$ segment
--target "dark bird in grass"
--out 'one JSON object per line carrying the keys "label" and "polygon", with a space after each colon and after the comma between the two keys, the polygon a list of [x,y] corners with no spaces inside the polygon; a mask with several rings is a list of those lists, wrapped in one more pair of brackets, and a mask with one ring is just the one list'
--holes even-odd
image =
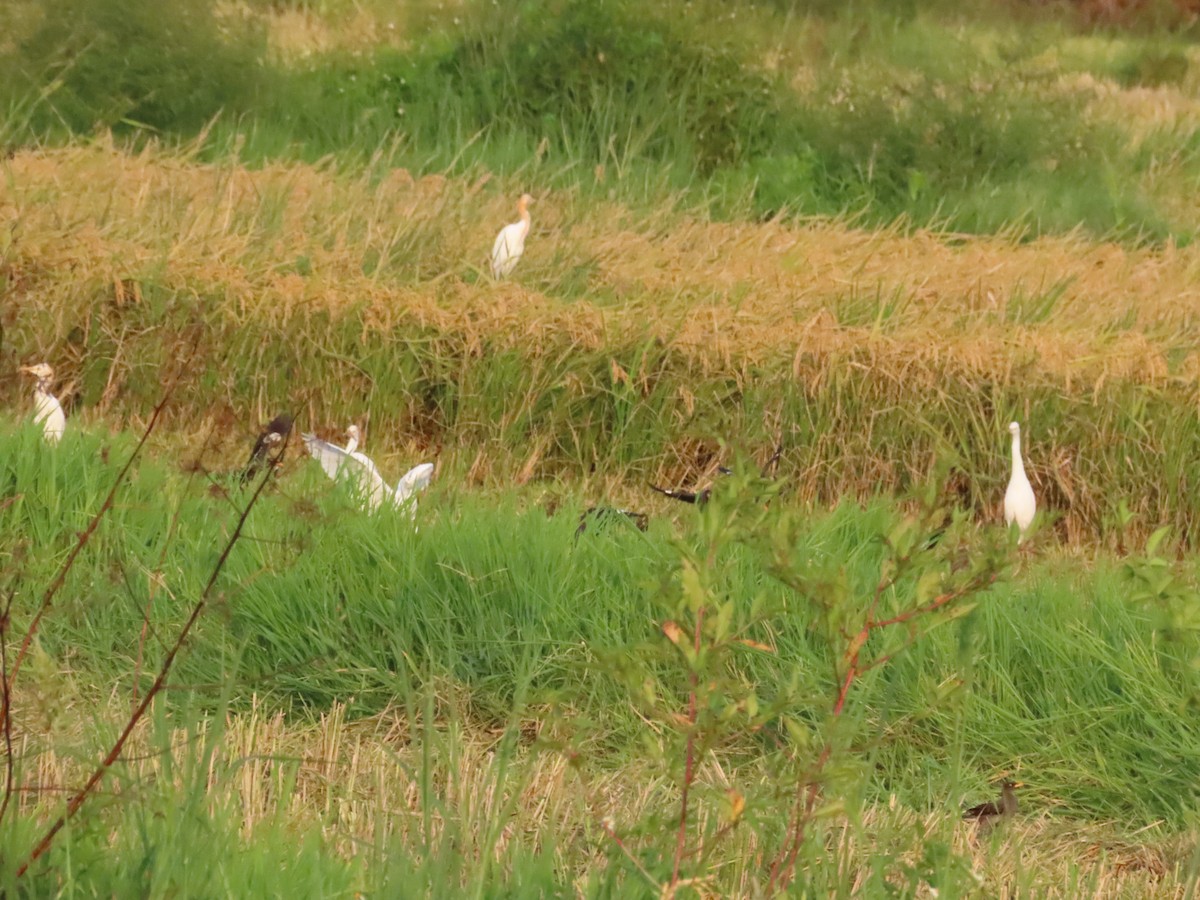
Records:
{"label": "dark bird in grass", "polygon": [[681,489],[667,489],[650,483],[650,488],[655,491],[664,495],[683,502],[698,505],[703,505],[708,501],[711,495],[711,488],[706,488],[698,492],[694,492]]}
{"label": "dark bird in grass", "polygon": [[1001,784],[1001,794],[998,800],[982,803],[963,811],[963,819],[975,819],[981,832],[988,830],[1000,820],[1010,818],[1017,812],[1019,807],[1016,791],[1023,784],[1006,779]]}
{"label": "dark bird in grass", "polygon": [[[255,478],[264,464],[277,465],[282,454],[282,444],[290,433],[293,421],[289,414],[284,413],[275,417],[257,438],[251,454],[240,479],[242,485]],[[275,458],[270,458],[271,452],[275,452]]]}
{"label": "dark bird in grass", "polygon": [[580,515],[579,525],[576,531],[576,538],[587,530],[589,520],[598,524],[622,518],[628,519],[641,531],[646,531],[648,526],[648,515],[625,509],[609,507],[590,507]]}
{"label": "dark bird in grass", "polygon": [[[690,491],[683,489],[668,489],[650,483],[652,490],[682,502],[697,505],[704,505],[711,498],[711,487],[696,491]],[[761,476],[768,479],[780,460],[784,447],[780,443],[761,469]],[[733,475],[733,470],[725,466],[718,466],[717,472],[723,476]]]}

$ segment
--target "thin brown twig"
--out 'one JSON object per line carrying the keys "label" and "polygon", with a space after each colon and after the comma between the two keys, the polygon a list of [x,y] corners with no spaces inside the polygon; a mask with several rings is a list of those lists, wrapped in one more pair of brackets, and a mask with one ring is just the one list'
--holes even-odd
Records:
{"label": "thin brown twig", "polygon": [[11,684],[8,675],[7,650],[9,624],[15,589],[10,589],[6,599],[4,609],[0,616],[0,694],[0,701],[3,709],[2,726],[5,746],[5,783],[3,797],[0,801],[0,823],[4,818],[14,791],[14,754],[12,740],[12,722],[10,696]]}
{"label": "thin brown twig", "polygon": [[153,700],[162,689],[173,665],[194,626],[207,605],[214,586],[240,536],[249,515],[266,486],[267,480],[263,479],[239,517],[237,524],[225,546],[200,596],[161,665],[154,681],[137,707],[132,713],[117,739],[82,788],[68,801],[67,808],[46,831],[28,857],[16,871],[16,877],[21,877],[28,871],[29,867],[46,853],[58,833],[76,813],[121,754],[123,748]]}
{"label": "thin brown twig", "polygon": [[117,476],[106,498],[83,532],[79,534],[78,539],[44,593],[38,609],[26,630],[11,672],[8,677],[9,690],[19,671],[42,620],[52,604],[54,598],[63,585],[76,560],[113,504],[117,493],[135,462],[139,457],[159,418],[170,399],[178,380],[177,376],[168,386],[162,399],[155,408],[141,438]]}
{"label": "thin brown twig", "polygon": [[[696,725],[698,714],[698,703],[697,699],[698,679],[694,660],[690,677],[689,706],[684,778],[681,791],[680,814],[673,865],[673,869],[669,889],[673,890],[679,882],[679,873],[685,852],[690,788],[694,778]],[[699,607],[694,628],[694,651],[698,662],[701,642],[704,607]]]}
{"label": "thin brown twig", "polygon": [[[143,611],[142,625],[139,637],[132,687],[132,707],[136,708],[138,701],[138,690],[142,668],[144,647],[148,633],[151,629],[150,616],[166,555],[178,526],[182,514],[183,504],[177,506],[171,521],[168,532],[161,551],[156,569],[148,575],[148,598]],[[201,447],[207,447],[211,441],[215,430],[214,423]],[[189,489],[196,475],[194,467],[186,482]]]}

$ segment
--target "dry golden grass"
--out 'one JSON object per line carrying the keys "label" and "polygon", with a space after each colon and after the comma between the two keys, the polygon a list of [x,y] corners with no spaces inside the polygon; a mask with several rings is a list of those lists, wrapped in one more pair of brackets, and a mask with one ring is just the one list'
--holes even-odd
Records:
{"label": "dry golden grass", "polygon": [[[433,736],[396,709],[366,720],[348,721],[340,705],[311,722],[290,722],[280,713],[262,713],[257,705],[247,712],[229,716],[212,755],[203,759],[204,733],[173,733],[169,762],[143,726],[104,787],[111,795],[88,814],[110,815],[114,798],[149,791],[186,790],[198,760],[204,771],[205,794],[214,815],[237,814],[245,840],[283,818],[292,834],[318,830],[329,849],[348,859],[397,843],[420,853],[427,816],[435,845],[451,828],[459,851],[471,858],[490,853],[501,862],[511,841],[535,846],[552,839],[559,852],[561,870],[580,878],[607,864],[601,820],[611,816],[618,833],[626,834],[651,811],[672,806],[672,788],[640,761],[629,762],[616,769],[576,772],[559,753],[520,748],[511,763],[500,760],[497,733],[469,726],[437,724]],[[916,863],[924,841],[951,838],[952,849],[970,860],[983,896],[1016,897],[1017,873],[1037,872],[1038,897],[1183,897],[1187,846],[1151,827],[1129,835],[1117,823],[1084,821],[1053,815],[1053,798],[1026,796],[1021,814],[984,836],[958,817],[958,798],[947,798],[947,809],[919,813],[892,801],[866,810],[861,831],[844,823],[830,828],[827,841],[850,871],[850,881],[861,886],[871,856],[885,851],[899,862]],[[64,795],[81,782],[100,749],[94,706],[67,704],[59,692],[52,726],[28,703],[37,697],[16,697],[17,798],[11,814],[45,819],[58,812]],[[718,792],[764,775],[752,766],[742,770],[713,761],[701,768],[700,783]],[[420,775],[425,741],[433,739],[430,807],[425,808]],[[115,722],[127,711],[127,703],[113,696],[98,711]],[[746,870],[741,888],[752,892],[753,870]],[[488,846],[489,826],[503,822]],[[891,835],[875,847],[873,835]],[[756,841],[742,834],[751,853]]]}
{"label": "dry golden grass", "polygon": [[[234,322],[269,327],[297,316],[365,308],[367,327],[390,328],[402,322],[460,336],[467,348],[489,344],[538,352],[567,338],[586,349],[657,337],[708,369],[742,374],[768,361],[822,359],[854,351],[862,362],[905,378],[935,378],[946,366],[1007,382],[1014,366],[1032,363],[1076,389],[1119,377],[1155,383],[1172,373],[1194,383],[1200,364],[1192,339],[1200,294],[1200,249],[1174,247],[1137,249],[1075,237],[1047,238],[1024,244],[1002,237],[977,238],[903,230],[865,231],[840,222],[717,224],[665,213],[638,220],[617,205],[588,203],[576,195],[541,195],[527,253],[513,281],[495,286],[481,273],[494,232],[511,217],[511,193],[435,175],[415,180],[399,169],[378,183],[319,167],[277,164],[260,169],[203,164],[152,149],[135,155],[96,145],[18,154],[5,163],[0,214],[13,225],[4,237],[9,319],[35,307],[54,324],[43,345],[20,347],[21,358],[42,354],[99,304],[138,302],[137,282],[153,281],[181,294],[213,298],[216,312]],[[586,272],[584,297],[562,298],[564,270]],[[1036,298],[1054,289],[1061,295],[1041,308]],[[378,269],[364,273],[367,259],[379,259]]]}

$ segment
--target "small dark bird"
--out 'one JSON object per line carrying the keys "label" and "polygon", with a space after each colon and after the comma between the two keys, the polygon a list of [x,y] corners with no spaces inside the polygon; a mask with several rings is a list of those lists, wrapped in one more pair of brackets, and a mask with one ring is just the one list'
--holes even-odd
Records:
{"label": "small dark bird", "polygon": [[777,467],[783,452],[784,446],[781,442],[777,446],[772,455],[762,467],[761,472],[763,478],[767,478],[773,475],[774,471]]}
{"label": "small dark bird", "polygon": [[664,495],[680,501],[692,504],[701,505],[705,504],[709,499],[711,495],[711,488],[706,488],[698,492],[693,492],[681,489],[666,489],[653,484],[649,484],[651,489]]}
{"label": "small dark bird", "polygon": [[997,801],[990,801],[971,807],[963,812],[963,819],[976,819],[981,832],[991,828],[999,819],[1010,818],[1017,812],[1019,807],[1016,791],[1023,784],[1006,779],[1001,784],[1001,795]]}
{"label": "small dark bird", "polygon": [[598,523],[610,520],[616,517],[624,517],[632,521],[640,531],[646,531],[648,526],[648,515],[620,508],[606,507],[590,507],[580,515],[579,525],[576,531],[576,538],[585,532],[589,521],[594,521]]}
{"label": "small dark bird", "polygon": [[[698,505],[704,505],[711,498],[711,487],[694,492],[682,489],[668,489],[650,483],[652,490],[682,502]],[[779,444],[772,455],[761,469],[762,478],[768,478],[780,460],[783,450],[783,445]],[[726,466],[718,466],[717,472],[723,476],[731,476],[734,470]]]}
{"label": "small dark bird", "polygon": [[275,417],[258,437],[246,466],[240,478],[240,483],[244,485],[255,477],[263,465],[267,463],[269,454],[273,451],[279,451],[274,459],[268,460],[272,466],[278,464],[281,453],[281,444],[290,433],[293,421],[289,414],[284,413]]}

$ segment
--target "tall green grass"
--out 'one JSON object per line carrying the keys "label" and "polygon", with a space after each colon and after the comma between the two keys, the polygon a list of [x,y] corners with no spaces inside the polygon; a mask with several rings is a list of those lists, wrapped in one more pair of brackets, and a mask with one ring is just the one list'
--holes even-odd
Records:
{"label": "tall green grass", "polygon": [[[361,716],[449,682],[466,692],[471,717],[500,725],[552,699],[599,723],[601,744],[627,745],[641,728],[602,661],[614,652],[631,652],[658,631],[657,584],[673,564],[672,523],[658,520],[645,535],[620,520],[578,536],[572,507],[551,516],[510,499],[482,499],[444,481],[423,498],[418,531],[401,516],[365,516],[311,464],[297,465],[251,515],[247,535],[228,562],[219,601],[197,631],[174,677],[211,703],[244,707],[253,695],[293,714],[318,712],[339,701]],[[1082,566],[1052,560],[1026,565],[1013,584],[997,586],[961,625],[943,629],[865,680],[857,702],[879,736],[866,750],[888,774],[878,786],[919,802],[935,775],[1020,766],[1038,790],[1102,816],[1185,822],[1200,761],[1200,742],[1186,709],[1198,688],[1166,660],[1190,648],[1159,643],[1149,614],[1128,602],[1128,590],[1113,565]],[[140,678],[147,679],[161,647],[189,610],[236,512],[230,503],[147,458],[58,599],[40,635],[42,649],[84,684],[130,691],[144,610],[150,608],[152,630]],[[25,430],[0,435],[11,503],[0,512],[9,586],[16,591],[15,626],[25,621],[42,584],[101,500],[121,445],[106,468],[96,453],[110,438],[77,434],[52,451]],[[731,545],[722,568],[726,594],[745,603],[757,595],[780,611],[769,626],[777,653],[746,657],[742,674],[769,699],[796,664],[818,678],[832,662],[820,638],[810,631],[806,601],[766,575],[758,550]],[[837,561],[860,596],[869,596],[883,547],[870,538],[893,514],[887,504],[875,503],[814,515],[797,556]],[[949,678],[968,686],[951,707],[930,706],[931,693]],[[158,571],[170,589],[149,596]],[[1155,772],[1153,790],[1130,772]]]}
{"label": "tall green grass", "polygon": [[266,56],[261,20],[216,13],[190,0],[138,4],[118,15],[98,0],[59,0],[0,62],[10,77],[1,97],[15,113],[7,140],[59,139],[100,127],[189,141],[204,129],[209,154],[246,160],[335,158],[359,167],[383,153],[419,172],[488,169],[537,181],[541,187],[577,187],[631,201],[682,197],[719,215],[853,214],[869,225],[904,220],[975,232],[1060,233],[1081,227],[1101,236],[1187,240],[1195,223],[1174,221],[1148,187],[1150,174],[1165,165],[1195,167],[1179,150],[1188,133],[1143,140],[1088,112],[1089,95],[1054,84],[1053,73],[1087,69],[1131,84],[1185,78],[1188,64],[1181,50],[1156,50],[1151,39],[1111,40],[1111,53],[1054,55],[1074,34],[1057,14],[1038,20],[985,5],[969,17],[941,6],[871,4],[839,13],[745,7],[741,17],[717,4],[665,2],[648,10],[625,0],[528,0],[499,15],[490,3],[474,3],[401,49],[334,52],[287,65]]}
{"label": "tall green grass", "polygon": [[[624,672],[637,659],[669,685],[675,665],[651,646],[663,642],[664,593],[682,552],[700,554],[725,501],[640,532],[620,519],[576,535],[576,507],[548,516],[516,492],[487,498],[443,481],[423,498],[416,529],[404,516],[364,514],[310,462],[285,470],[252,513],[205,613],[134,751],[22,882],[13,873],[42,827],[25,799],[1,825],[0,882],[23,892],[274,895],[329,896],[361,891],[563,891],[569,884],[600,896],[637,890],[643,879],[597,823],[604,810],[567,800],[594,781],[622,777],[628,800],[615,825],[658,879],[674,839],[673,792],[653,762],[662,737],[639,713]],[[863,675],[846,709],[847,743],[827,776],[852,805],[844,824],[816,824],[801,857],[799,886],[846,897],[863,883],[966,890],[975,875],[951,842],[952,815],[930,830],[913,831],[911,815],[929,816],[1000,770],[1027,780],[1025,810],[1068,809],[1071,822],[1119,819],[1129,830],[1165,822],[1170,832],[1190,827],[1200,764],[1200,736],[1189,710],[1200,688],[1189,662],[1200,650],[1195,634],[1165,643],[1110,561],[1091,565],[1052,558],[1020,562],[1014,578],[975,598],[979,605]],[[16,773],[24,784],[38,755],[54,751],[86,767],[117,734],[102,712],[146,685],[207,577],[240,509],[233,479],[186,476],[173,461],[145,456],[56,598],[19,681],[22,716],[72,721],[29,734]],[[5,594],[15,598],[8,638],[21,633],[49,576],[99,505],[133,440],[75,429],[53,449],[30,427],[0,432],[0,536]],[[754,691],[771,713],[817,729],[820,716],[807,700],[829,694],[839,649],[814,629],[817,599],[775,580],[762,543],[741,539],[719,545],[710,565],[722,601],[759,620],[748,636],[772,648],[733,656],[726,676]],[[230,732],[279,713],[298,726],[338,708],[353,718],[398,709],[405,727],[386,771],[353,774],[360,788],[329,779],[327,804],[354,803],[363,789],[407,797],[403,811],[382,807],[364,823],[338,823],[296,779],[329,766],[330,745],[263,760]],[[742,892],[765,883],[755,841],[778,842],[790,802],[771,778],[784,731],[728,732],[704,753],[722,767],[722,780],[754,798],[746,825],[728,838],[709,876],[725,891]],[[809,513],[786,552],[802,566],[843,579],[852,605],[870,598],[900,518],[890,500]],[[537,760],[563,752],[565,739],[580,780],[548,788]],[[1013,875],[1028,891],[1044,890],[1057,877],[1029,869]],[[529,814],[527,798],[553,790],[554,815]],[[720,783],[696,785],[699,808],[720,806]],[[910,605],[916,577],[898,581],[889,604]],[[539,754],[528,747],[531,720],[553,738]],[[777,503],[765,514],[769,532],[797,510]],[[877,851],[883,845],[915,854],[912,869]],[[490,734],[486,751],[471,747],[468,734]],[[298,803],[315,824],[292,824]],[[1071,861],[1063,877],[1088,879]],[[984,552],[977,540],[957,552]]]}

